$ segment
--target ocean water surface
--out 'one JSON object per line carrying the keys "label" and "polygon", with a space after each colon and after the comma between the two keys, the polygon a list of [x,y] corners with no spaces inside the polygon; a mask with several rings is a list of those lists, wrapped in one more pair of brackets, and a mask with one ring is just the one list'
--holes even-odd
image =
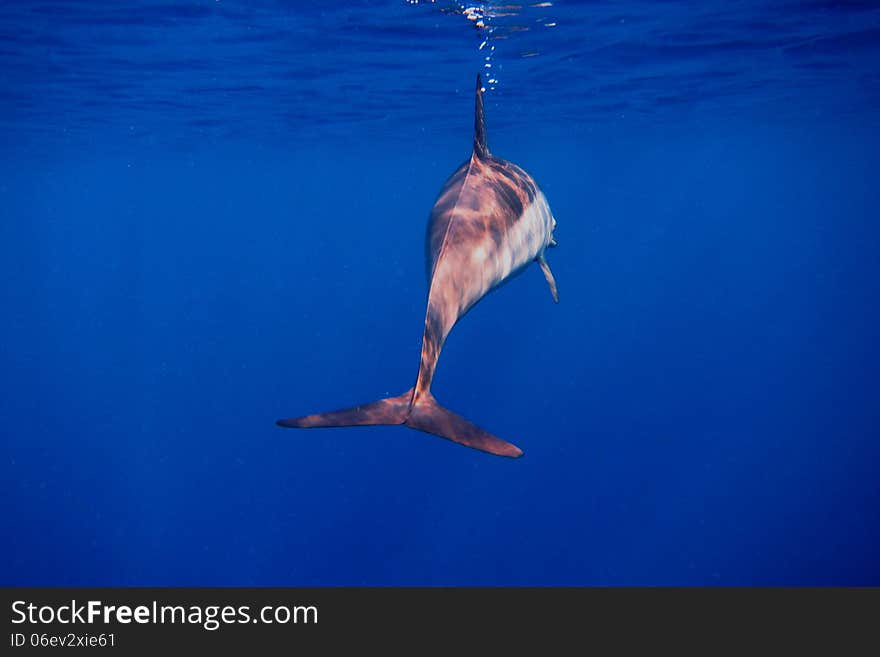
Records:
{"label": "ocean water surface", "polygon": [[[5,0],[0,6],[0,429],[2,437],[0,584],[13,585],[880,585],[880,393],[880,224],[880,5],[874,2],[790,1],[457,3],[395,0],[312,2],[206,0],[114,3]],[[336,408],[401,393],[413,384],[418,364],[426,295],[424,240],[428,213],[444,181],[471,153],[475,73],[483,73],[489,147],[534,174],[557,217],[559,248],[548,253],[561,295],[556,306],[536,265],[485,298],[451,331],[432,389],[442,404],[525,450],[521,460],[499,458],[399,426],[295,431],[274,426],[277,418]]]}

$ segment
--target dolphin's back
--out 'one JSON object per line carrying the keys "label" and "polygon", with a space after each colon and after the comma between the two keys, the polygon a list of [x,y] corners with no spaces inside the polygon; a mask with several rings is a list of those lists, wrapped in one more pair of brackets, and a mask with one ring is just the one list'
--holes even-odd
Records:
{"label": "dolphin's back", "polygon": [[451,175],[442,189],[432,209],[426,234],[426,262],[429,281],[428,315],[435,314],[443,337],[462,316],[482,297],[533,261],[540,253],[552,228],[553,218],[545,198],[532,177],[519,167],[495,156],[480,157],[476,154]]}
{"label": "dolphin's back", "polygon": [[[453,173],[443,186],[432,208],[427,228],[426,250],[429,282],[444,242],[458,234],[465,239],[488,234],[500,246],[506,233],[522,216],[525,209],[534,202],[539,193],[538,187],[530,175],[516,165],[491,155],[484,159],[474,155]],[[453,222],[456,227],[456,231],[449,231]]]}

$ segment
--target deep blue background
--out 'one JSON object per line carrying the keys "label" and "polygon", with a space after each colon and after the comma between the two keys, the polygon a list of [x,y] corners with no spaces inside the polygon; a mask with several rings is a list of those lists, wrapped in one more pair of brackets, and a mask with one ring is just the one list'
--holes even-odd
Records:
{"label": "deep blue background", "polygon": [[520,461],[497,458],[399,427],[296,432],[275,428],[274,419],[398,394],[412,385],[417,369],[425,296],[423,237],[428,211],[446,176],[469,154],[473,77],[480,64],[479,37],[461,16],[395,2],[339,3],[323,12],[284,2],[95,5],[11,2],[0,9],[0,126],[5,144],[0,152],[0,430],[2,434],[0,584],[174,585],[508,584],[880,584],[880,481],[878,477],[880,240],[880,13],[868,3],[708,3],[695,15],[683,5],[560,3],[546,14],[495,19],[497,89],[486,95],[490,147],[534,173],[558,218],[560,248],[550,253],[562,301],[555,307],[537,266],[485,299],[453,331],[440,362],[433,392],[445,405],[525,450]]}

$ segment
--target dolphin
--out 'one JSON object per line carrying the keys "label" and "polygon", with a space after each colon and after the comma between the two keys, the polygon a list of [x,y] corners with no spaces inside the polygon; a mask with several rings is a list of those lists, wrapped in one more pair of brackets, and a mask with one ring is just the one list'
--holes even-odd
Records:
{"label": "dolphin", "polygon": [[476,83],[473,149],[470,158],[455,171],[443,186],[430,213],[426,243],[428,294],[420,364],[415,385],[403,394],[341,410],[278,420],[279,427],[306,428],[376,425],[402,425],[442,437],[472,448],[500,456],[519,457],[523,453],[518,447],[487,432],[440,405],[431,394],[431,386],[440,352],[451,329],[480,299],[534,262],[539,264],[555,302],[558,298],[556,282],[545,257],[546,249],[557,246],[553,234],[556,222],[545,197],[531,176],[518,166],[491,154],[487,145],[482,96],[484,90],[478,73]]}

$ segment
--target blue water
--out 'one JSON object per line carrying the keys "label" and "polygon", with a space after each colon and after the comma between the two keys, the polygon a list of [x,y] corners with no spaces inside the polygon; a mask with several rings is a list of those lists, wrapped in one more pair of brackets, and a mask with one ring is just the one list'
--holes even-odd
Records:
{"label": "blue water", "polygon": [[[0,436],[0,583],[10,585],[625,585],[880,584],[880,352],[876,343],[880,326],[880,5],[874,2],[554,2],[550,7],[486,8],[481,29],[452,2],[51,2],[0,2]],[[557,216],[560,247],[549,254],[562,299],[556,307],[536,266],[481,301],[453,331],[440,360],[433,392],[445,405],[526,451],[522,460],[501,459],[398,426],[301,431],[278,429],[274,419],[364,402],[406,390],[415,380],[424,314],[424,231],[430,207],[445,178],[470,154],[474,73],[487,72],[486,112],[490,148],[534,174]]]}

